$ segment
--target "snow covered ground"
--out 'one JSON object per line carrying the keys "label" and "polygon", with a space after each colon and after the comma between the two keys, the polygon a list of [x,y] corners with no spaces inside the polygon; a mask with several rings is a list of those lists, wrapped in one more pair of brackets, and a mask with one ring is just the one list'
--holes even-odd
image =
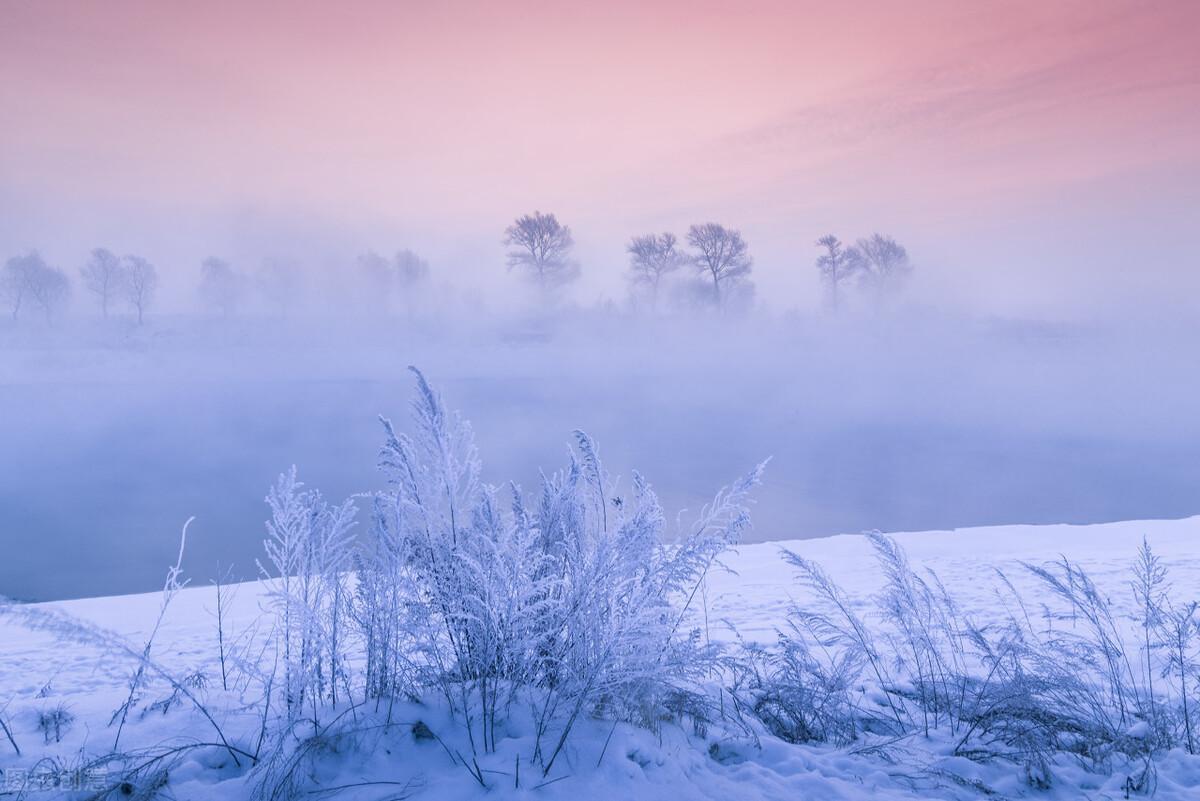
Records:
{"label": "snow covered ground", "polygon": [[[407,704],[390,714],[405,725],[359,733],[353,743],[331,730],[318,742],[323,754],[314,782],[287,790],[294,797],[325,797],[320,791],[351,799],[520,797],[558,799],[864,799],[1014,797],[1114,799],[1128,797],[1123,785],[1136,766],[1107,775],[1090,774],[1068,759],[1053,765],[1054,783],[1047,789],[1030,788],[1018,767],[1003,761],[981,764],[953,756],[938,738],[910,737],[882,755],[849,747],[793,745],[765,735],[757,742],[665,725],[659,734],[592,720],[569,744],[561,767],[546,779],[518,773],[519,758],[531,748],[530,724],[518,715],[506,723],[497,748],[477,765],[489,790],[450,756],[463,738],[438,709]],[[1086,570],[1119,611],[1134,612],[1128,586],[1137,549],[1146,538],[1169,572],[1176,597],[1200,599],[1200,517],[1173,521],[1145,521],[1079,526],[1007,526],[896,534],[914,567],[934,569],[967,617],[987,620],[1006,604],[1001,570],[1034,610],[1048,593],[1020,563],[1041,563],[1067,556]],[[92,755],[112,750],[116,726],[109,721],[125,699],[136,659],[18,626],[10,616],[0,616],[0,711],[22,753],[0,738],[0,798],[31,777],[53,773],[66,783],[99,781],[104,771],[72,775]],[[856,610],[869,619],[883,579],[866,537],[840,537],[742,546],[727,562],[732,571],[711,576],[706,591],[707,626],[713,639],[731,639],[727,623],[747,639],[771,643],[791,604],[819,606],[779,555],[784,547],[822,565],[852,600]],[[180,677],[203,673],[194,688],[239,748],[252,749],[263,711],[246,688],[221,689],[213,587],[197,586],[184,589],[171,605],[154,645],[157,659]],[[213,726],[181,699],[153,706],[173,695],[167,683],[152,678],[142,703],[130,712],[119,742],[122,750],[215,739]],[[231,801],[250,797],[262,778],[235,764],[226,750],[213,747],[189,750],[164,776],[166,797]],[[145,594],[41,604],[36,610],[61,613],[121,635],[139,651],[159,612],[160,594]],[[1200,798],[1200,759],[1176,750],[1156,758],[1153,793],[1166,801]],[[261,640],[264,600],[260,584],[240,585],[225,619],[226,637]],[[75,797],[61,788],[29,790],[28,798]],[[417,719],[435,736],[432,740],[413,735]],[[53,712],[64,711],[56,738]],[[347,708],[346,720],[362,711]]]}

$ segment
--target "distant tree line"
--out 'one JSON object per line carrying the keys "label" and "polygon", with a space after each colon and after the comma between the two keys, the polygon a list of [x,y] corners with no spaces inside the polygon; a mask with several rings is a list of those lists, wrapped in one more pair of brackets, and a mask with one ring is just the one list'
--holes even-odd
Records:
{"label": "distant tree line", "polygon": [[[651,309],[657,309],[665,285],[681,269],[690,267],[692,283],[684,285],[682,294],[701,299],[717,308],[724,308],[730,296],[752,292],[749,276],[753,264],[748,245],[739,231],[710,222],[691,226],[687,235],[688,252],[680,248],[677,237],[669,232],[636,236],[628,243],[629,269],[627,278],[636,299],[645,299]],[[507,263],[510,270],[519,270],[534,282],[542,292],[548,294],[580,277],[580,266],[572,257],[574,241],[570,228],[560,223],[555,215],[536,212],[518,218],[505,231],[503,242],[508,248]]]}
{"label": "distant tree line", "polygon": [[[134,312],[139,325],[143,324],[145,312],[153,301],[158,285],[158,275],[155,266],[142,257],[130,255],[119,258],[106,249],[98,248],[92,252],[80,272],[84,288],[96,298],[106,319],[115,305],[123,304]],[[50,265],[35,251],[8,259],[0,273],[0,296],[7,302],[13,321],[18,320],[24,310],[38,309],[48,322],[52,322],[71,296],[71,281],[63,270]]]}
{"label": "distant tree line", "polygon": [[[635,305],[657,313],[666,299],[676,308],[745,309],[753,300],[755,288],[751,276],[754,263],[749,246],[739,230],[712,221],[690,226],[682,243],[672,231],[633,236],[626,245],[630,296]],[[879,302],[899,290],[914,269],[905,248],[891,237],[876,233],[848,245],[831,233],[815,241],[820,250],[815,265],[834,312],[844,305],[850,285]],[[244,307],[252,291],[260,304],[285,316],[303,299],[308,277],[294,262],[268,259],[253,276],[240,272],[224,259],[209,256],[200,263],[196,295],[205,310],[227,319]],[[519,217],[503,231],[507,269],[522,275],[536,287],[544,303],[581,276],[581,266],[573,255],[575,241],[571,230],[552,213],[533,212]],[[421,287],[430,280],[430,264],[411,250],[402,249],[389,257],[370,250],[357,256],[350,270],[330,278],[351,301],[376,313],[417,312]],[[106,248],[95,248],[79,271],[82,284],[106,319],[117,309],[129,311],[141,326],[156,299],[159,279],[155,264],[137,255],[118,256]],[[0,272],[0,295],[15,322],[25,313],[39,313],[51,323],[71,297],[71,282],[66,272],[48,264],[36,251],[9,258]]]}
{"label": "distant tree line", "polygon": [[[750,275],[754,264],[746,241],[739,231],[713,221],[690,226],[686,235],[686,250],[671,231],[634,236],[625,247],[630,261],[627,277],[634,300],[643,301],[653,311],[658,309],[665,289],[673,282],[676,299],[686,305],[706,304],[721,310],[753,296],[754,287]],[[835,311],[842,305],[846,283],[857,278],[858,286],[878,299],[897,292],[913,269],[905,248],[890,237],[876,233],[847,247],[834,234],[823,237],[816,242],[823,251],[815,263]],[[555,215],[536,212],[518,218],[505,231],[504,244],[510,248],[506,258],[509,270],[520,270],[546,294],[580,277],[580,266],[572,257],[574,241],[570,228],[560,223]]]}
{"label": "distant tree line", "polygon": [[[299,304],[308,288],[306,273],[292,261],[269,259],[253,275],[242,272],[225,259],[208,256],[199,266],[196,296],[202,309],[228,319],[249,305],[253,296],[261,307],[285,316]],[[104,320],[121,311],[129,313],[141,327],[155,302],[159,285],[159,271],[148,259],[135,255],[118,256],[106,248],[93,249],[79,272],[82,288],[93,298]],[[415,309],[416,290],[429,279],[429,263],[406,248],[387,258],[370,251],[359,256],[351,274],[335,276],[333,282],[352,295],[352,300],[379,310],[401,306],[409,313]],[[65,270],[49,265],[37,251],[9,258],[0,270],[0,299],[14,322],[31,313],[38,313],[50,324],[57,318],[71,296],[72,282]]]}

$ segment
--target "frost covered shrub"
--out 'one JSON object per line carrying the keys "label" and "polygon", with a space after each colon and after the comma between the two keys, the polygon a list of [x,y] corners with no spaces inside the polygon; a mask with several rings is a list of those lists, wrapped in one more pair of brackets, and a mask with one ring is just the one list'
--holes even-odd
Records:
{"label": "frost covered shrub", "polygon": [[700,642],[699,630],[687,625],[689,612],[706,575],[749,524],[746,503],[751,488],[760,480],[762,465],[740,481],[718,493],[678,544],[666,545],[662,538],[664,519],[657,498],[642,477],[634,472],[629,496],[620,496],[604,471],[592,441],[578,432],[578,453],[563,472],[544,480],[537,518],[537,548],[546,560],[549,584],[544,623],[548,624],[538,660],[539,682],[549,689],[544,719],[551,719],[557,711],[568,710],[567,719],[547,765],[548,770],[579,713],[589,711],[650,726],[679,709],[699,710],[703,705],[694,689],[712,667],[713,648]]}
{"label": "frost covered shrub", "polygon": [[366,644],[366,688],[369,695],[421,697],[432,687],[465,716],[473,746],[488,750],[498,710],[514,687],[524,684],[533,668],[540,611],[547,595],[547,572],[539,562],[529,522],[514,490],[511,526],[502,515],[495,490],[480,485],[480,465],[469,424],[446,410],[418,373],[418,397],[413,405],[414,435],[399,434],[384,420],[386,439],[380,463],[392,489],[375,497],[372,529],[358,558],[357,618]]}
{"label": "frost covered shrub", "polygon": [[272,514],[266,525],[269,534],[264,544],[268,564],[258,564],[267,584],[267,592],[276,617],[276,636],[282,650],[283,679],[282,690],[286,708],[293,720],[307,701],[313,705],[323,698],[337,704],[339,683],[348,681],[344,662],[347,590],[345,584],[351,557],[351,533],[357,508],[349,500],[338,506],[329,505],[317,491],[304,490],[294,467],[281,476],[266,498]]}
{"label": "frost covered shrub", "polygon": [[[531,502],[515,484],[500,488],[483,485],[471,426],[449,411],[416,369],[417,393],[412,406],[412,433],[400,433],[385,419],[380,465],[389,487],[372,498],[371,526],[350,552],[348,535],[353,506],[328,507],[317,494],[302,490],[293,473],[285,474],[268,498],[272,513],[267,544],[272,595],[282,641],[285,696],[289,711],[323,696],[322,688],[336,686],[346,661],[335,634],[339,621],[352,620],[363,695],[383,704],[439,696],[463,721],[473,752],[495,751],[498,725],[515,702],[533,706],[537,740],[533,761],[549,772],[580,716],[602,716],[650,726],[685,716],[704,717],[708,706],[699,689],[711,670],[715,649],[702,641],[692,619],[694,601],[708,572],[748,526],[747,498],[763,467],[718,494],[676,542],[666,542],[663,512],[649,484],[637,473],[624,493],[604,470],[593,441],[579,431],[567,467],[544,478]],[[343,608],[339,594],[348,592],[352,600]],[[348,569],[353,580],[338,579]]]}

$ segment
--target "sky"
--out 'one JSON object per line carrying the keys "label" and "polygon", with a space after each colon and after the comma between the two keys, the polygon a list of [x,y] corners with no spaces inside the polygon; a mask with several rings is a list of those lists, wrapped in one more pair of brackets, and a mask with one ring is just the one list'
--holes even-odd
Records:
{"label": "sky", "polygon": [[778,308],[811,308],[819,298],[812,241],[830,231],[850,240],[879,229],[906,244],[918,268],[913,294],[994,314],[1109,314],[1170,304],[1195,311],[1200,293],[1200,4],[1193,2],[760,2],[355,2],[325,3],[0,0],[0,247],[8,254],[35,247],[63,266],[78,265],[95,245],[148,255],[178,288],[188,283],[203,257],[215,253],[248,265],[279,256],[327,266],[362,250],[411,247],[427,255],[444,281],[502,292],[514,279],[504,271],[502,231],[513,216],[536,209],[554,212],[574,230],[583,273],[575,298],[585,303],[623,294],[624,244],[631,235],[715,219],[743,231],[755,257],[759,297]]}

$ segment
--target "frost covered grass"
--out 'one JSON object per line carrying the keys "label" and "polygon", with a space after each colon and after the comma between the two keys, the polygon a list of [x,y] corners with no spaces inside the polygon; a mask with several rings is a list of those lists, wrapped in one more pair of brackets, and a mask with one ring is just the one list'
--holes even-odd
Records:
{"label": "frost covered grass", "polygon": [[1173,750],[1195,755],[1195,678],[1200,670],[1195,601],[1174,591],[1166,568],[1145,540],[1129,568],[1128,603],[1120,605],[1098,587],[1086,570],[1064,557],[1051,563],[1019,565],[1035,580],[1035,594],[1024,593],[1001,571],[995,611],[984,620],[965,614],[934,571],[914,571],[896,540],[874,532],[868,535],[883,582],[870,621],[819,565],[789,550],[783,553],[802,584],[822,603],[817,608],[793,606],[773,646],[750,646],[738,689],[745,703],[773,734],[790,742],[831,742],[845,747],[889,749],[896,743],[938,742],[950,755],[981,763],[1008,762],[1020,767],[1026,785],[1043,790],[1054,786],[1056,768],[1067,760],[1098,776],[1124,770],[1126,791],[1153,791],[1156,759]]}
{"label": "frost covered grass", "polygon": [[[946,559],[974,539],[968,532],[941,539],[916,568],[901,543],[921,545],[930,535],[851,537],[736,550],[763,464],[724,490],[672,535],[650,484],[635,472],[626,486],[606,473],[595,442],[578,431],[565,469],[543,477],[535,493],[483,485],[471,427],[414,371],[418,386],[407,431],[384,421],[380,463],[388,489],[335,504],[286,471],[268,494],[269,518],[258,583],[184,588],[186,532],[161,594],[60,604],[0,606],[0,626],[16,653],[0,684],[0,792],[31,799],[44,790],[79,798],[468,798],[501,792],[551,797],[889,798],[1059,795],[1186,797],[1200,786],[1197,734],[1200,673],[1196,575],[1178,531],[1166,557],[1130,532],[1086,543],[1084,558],[1095,559],[1099,546],[1130,546],[1128,566],[1109,554],[1099,568],[1045,554],[1028,528],[1008,544],[978,541],[971,570]],[[146,628],[130,631],[129,616],[150,617]]]}

